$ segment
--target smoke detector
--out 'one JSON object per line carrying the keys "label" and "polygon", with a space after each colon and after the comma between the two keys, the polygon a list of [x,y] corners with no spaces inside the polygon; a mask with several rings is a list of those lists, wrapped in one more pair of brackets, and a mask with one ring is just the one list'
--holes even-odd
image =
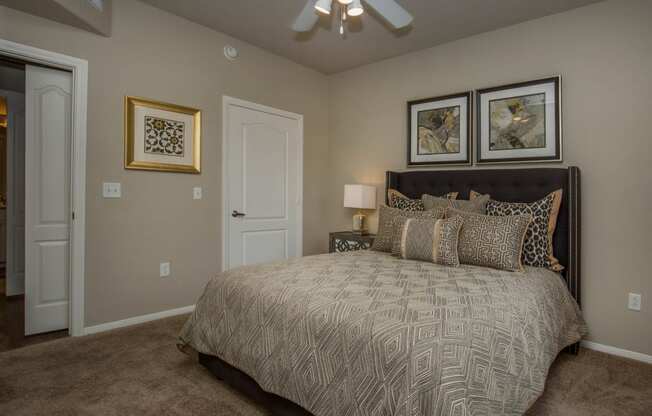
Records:
{"label": "smoke detector", "polygon": [[234,47],[230,45],[228,45],[224,47],[224,54],[227,59],[231,61],[233,61],[237,59],[239,55],[239,51]]}

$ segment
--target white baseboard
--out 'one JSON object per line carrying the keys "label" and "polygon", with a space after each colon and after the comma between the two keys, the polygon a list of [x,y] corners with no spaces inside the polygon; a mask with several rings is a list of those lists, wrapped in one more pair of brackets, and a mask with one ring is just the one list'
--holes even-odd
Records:
{"label": "white baseboard", "polygon": [[637,352],[627,350],[611,346],[605,345],[590,341],[582,341],[581,346],[585,348],[614,355],[639,361],[647,363],[652,365],[652,355],[649,355]]}
{"label": "white baseboard", "polygon": [[93,334],[110,330],[129,326],[143,323],[169,317],[193,312],[195,308],[195,305],[190,305],[184,307],[162,311],[150,314],[138,316],[116,321],[101,324],[84,328],[84,335]]}

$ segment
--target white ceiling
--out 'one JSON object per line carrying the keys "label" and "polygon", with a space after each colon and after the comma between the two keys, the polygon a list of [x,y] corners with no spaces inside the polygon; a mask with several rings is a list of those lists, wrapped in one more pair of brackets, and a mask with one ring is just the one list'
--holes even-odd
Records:
{"label": "white ceiling", "polygon": [[367,8],[361,17],[350,19],[345,39],[339,37],[337,22],[326,17],[322,17],[312,32],[297,34],[289,27],[308,0],[141,0],[150,4],[203,25],[243,40],[327,74],[339,72],[369,63],[462,38],[596,2],[601,0],[396,0],[415,17],[412,26],[399,32],[390,31],[384,22]]}

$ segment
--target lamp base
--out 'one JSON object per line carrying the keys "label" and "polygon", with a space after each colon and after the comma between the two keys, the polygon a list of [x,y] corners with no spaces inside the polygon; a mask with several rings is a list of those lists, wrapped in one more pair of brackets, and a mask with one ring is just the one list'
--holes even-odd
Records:
{"label": "lamp base", "polygon": [[367,228],[366,221],[366,216],[360,212],[353,216],[352,226],[352,230],[353,234],[366,235],[369,233]]}

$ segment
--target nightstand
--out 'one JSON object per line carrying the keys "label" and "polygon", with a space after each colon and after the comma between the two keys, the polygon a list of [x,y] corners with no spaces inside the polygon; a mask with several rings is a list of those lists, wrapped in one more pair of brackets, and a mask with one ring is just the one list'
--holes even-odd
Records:
{"label": "nightstand", "polygon": [[343,232],[333,232],[329,234],[329,252],[343,252],[369,249],[372,245],[375,238],[375,234],[360,235],[349,231]]}

